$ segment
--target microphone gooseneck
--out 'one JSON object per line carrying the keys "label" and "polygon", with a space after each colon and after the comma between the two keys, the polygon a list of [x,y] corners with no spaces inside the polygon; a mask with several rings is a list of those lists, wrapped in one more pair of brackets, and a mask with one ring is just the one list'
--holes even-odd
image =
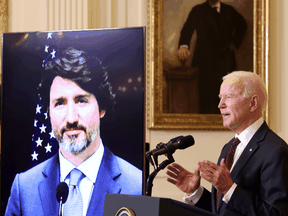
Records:
{"label": "microphone gooseneck", "polygon": [[185,149],[195,144],[194,138],[190,135],[184,137],[182,136],[180,136],[172,139],[167,143],[159,143],[156,147],[156,149],[154,149],[146,153],[146,156],[153,155],[154,157],[160,155],[168,153],[170,154],[173,153],[178,149]]}
{"label": "microphone gooseneck", "polygon": [[[145,195],[150,196],[151,196],[153,183],[152,183],[154,179],[160,170],[164,169],[166,166],[174,162],[175,161],[172,155],[177,149],[185,149],[195,144],[194,138],[190,135],[184,137],[183,136],[179,136],[172,139],[167,143],[162,143],[157,144],[156,148],[145,153],[146,157],[151,164],[153,165],[154,169],[154,170],[148,177],[146,183],[146,191]],[[164,154],[167,156],[167,159],[165,160],[158,166],[158,156]],[[152,158],[153,155],[153,160]],[[154,163],[153,161],[154,158]]]}

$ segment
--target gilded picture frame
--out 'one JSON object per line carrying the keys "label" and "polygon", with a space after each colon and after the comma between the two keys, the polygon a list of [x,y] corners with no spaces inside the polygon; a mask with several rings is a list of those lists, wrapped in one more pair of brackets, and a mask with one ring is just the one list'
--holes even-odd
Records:
{"label": "gilded picture frame", "polygon": [[[164,30],[163,23],[163,5],[164,0],[147,0],[148,11],[147,26],[147,54],[146,95],[147,125],[149,129],[156,130],[156,129],[163,130],[215,130],[225,130],[222,124],[222,118],[220,114],[199,114],[165,113],[163,111],[163,34]],[[253,71],[261,77],[264,81],[268,91],[268,82],[269,78],[268,67],[268,40],[269,0],[253,0]],[[267,108],[263,115],[266,122],[269,122],[268,109],[269,111],[269,91]]]}
{"label": "gilded picture frame", "polygon": [[[0,53],[1,53],[0,57],[2,58],[2,33],[4,33],[8,31],[8,1],[6,0],[4,0],[0,2],[0,41],[1,39],[0,48]],[[2,61],[0,58],[0,84],[1,86],[2,78],[1,80],[2,68]]]}

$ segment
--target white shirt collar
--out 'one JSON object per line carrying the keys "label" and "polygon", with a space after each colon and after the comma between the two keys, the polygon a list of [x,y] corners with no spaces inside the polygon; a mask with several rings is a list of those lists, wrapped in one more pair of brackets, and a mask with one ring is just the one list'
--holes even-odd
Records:
{"label": "white shirt collar", "polygon": [[238,135],[236,133],[235,137],[237,138],[238,136],[238,138],[241,142],[242,143],[246,146],[249,142],[256,132],[261,126],[264,122],[264,120],[262,116],[261,118],[260,118],[251,125],[248,127]]}
{"label": "white shirt collar", "polygon": [[[98,172],[101,162],[104,152],[104,147],[101,138],[100,139],[99,146],[95,153],[92,155],[77,167],[77,170],[78,169],[84,173],[87,178],[88,178],[95,184]],[[76,168],[76,166],[64,157],[59,148],[60,173],[60,178],[63,182],[72,169]],[[93,169],[90,168],[93,167]]]}
{"label": "white shirt collar", "polygon": [[217,8],[217,12],[220,13],[221,7],[220,1],[219,0],[216,4],[212,5],[208,0],[208,2],[212,8],[216,8],[215,7]]}

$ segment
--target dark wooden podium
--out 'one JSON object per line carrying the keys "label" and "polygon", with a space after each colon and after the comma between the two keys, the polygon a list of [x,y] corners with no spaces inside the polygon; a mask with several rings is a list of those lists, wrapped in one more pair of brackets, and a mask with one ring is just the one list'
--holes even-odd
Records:
{"label": "dark wooden podium", "polygon": [[[215,216],[215,214],[209,212],[187,204],[174,200],[166,198],[161,198],[146,196],[129,195],[117,194],[106,194],[105,197],[104,211],[103,216],[115,216],[118,211],[123,207],[129,211],[133,211],[135,216],[179,216],[177,215],[186,216]],[[125,212],[119,213],[116,215],[130,216]]]}

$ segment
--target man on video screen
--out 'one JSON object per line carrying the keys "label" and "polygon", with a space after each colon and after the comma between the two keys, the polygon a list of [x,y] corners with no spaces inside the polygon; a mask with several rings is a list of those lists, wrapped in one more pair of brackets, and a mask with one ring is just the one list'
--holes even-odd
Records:
{"label": "man on video screen", "polygon": [[47,107],[53,133],[59,144],[59,150],[55,155],[29,170],[16,175],[12,185],[5,215],[57,215],[59,210],[59,204],[56,199],[56,187],[61,182],[66,182],[69,188],[68,197],[62,208],[64,215],[76,215],[78,211],[81,215],[103,215],[105,193],[113,193],[142,195],[142,171],[127,161],[112,153],[102,140],[100,134],[100,122],[113,108],[115,104],[115,97],[106,68],[98,58],[90,55],[86,52],[71,46],[55,57],[51,53],[43,64],[41,83],[39,90],[43,107]]}

